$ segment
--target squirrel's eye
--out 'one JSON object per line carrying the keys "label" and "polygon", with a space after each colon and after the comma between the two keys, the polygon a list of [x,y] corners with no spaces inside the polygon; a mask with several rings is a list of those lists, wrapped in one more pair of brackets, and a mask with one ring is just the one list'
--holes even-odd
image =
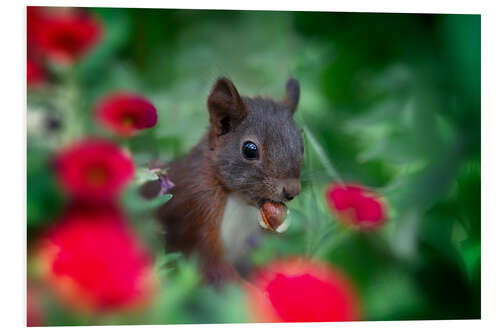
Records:
{"label": "squirrel's eye", "polygon": [[250,141],[245,141],[242,147],[242,151],[243,155],[246,159],[257,159],[259,158],[259,154],[258,149],[256,144]]}

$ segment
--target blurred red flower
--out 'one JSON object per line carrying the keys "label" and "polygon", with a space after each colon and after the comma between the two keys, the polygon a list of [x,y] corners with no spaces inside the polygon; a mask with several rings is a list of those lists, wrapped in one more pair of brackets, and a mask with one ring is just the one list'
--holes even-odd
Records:
{"label": "blurred red flower", "polygon": [[153,104],[143,97],[130,93],[121,92],[112,94],[106,97],[99,102],[96,109],[96,116],[97,120],[102,126],[107,128],[122,136],[128,136],[133,134],[138,130],[154,127],[157,122],[157,112]]}
{"label": "blurred red flower", "polygon": [[32,60],[31,61],[28,57],[27,62],[27,84],[30,86],[35,86],[40,84],[44,82],[46,78],[45,72],[43,68],[39,63]]}
{"label": "blurred red flower", "polygon": [[37,42],[40,29],[43,26],[46,15],[44,11],[44,8],[40,7],[32,6],[27,6],[27,40],[28,46],[31,46],[32,44]]}
{"label": "blurred red flower", "polygon": [[[80,10],[63,10],[48,12],[43,16],[38,14],[42,12],[39,9],[35,11],[35,15],[31,14],[32,18],[28,20],[28,33],[35,38],[36,44],[47,57],[56,62],[69,63],[76,61],[86,53],[97,43],[101,36],[101,27],[98,21],[90,15]],[[42,25],[37,23],[43,22]],[[30,13],[28,9],[28,17]]]}
{"label": "blurred red flower", "polygon": [[322,263],[303,258],[291,258],[272,263],[258,273],[252,281],[253,286],[249,287],[250,305],[256,320],[266,322],[314,322],[351,321],[359,319],[359,309],[354,290],[349,280],[338,271]]}
{"label": "blurred red flower", "polygon": [[76,198],[91,201],[111,200],[115,198],[127,183],[132,179],[134,172],[134,165],[132,159],[128,156],[117,146],[113,143],[100,139],[86,139],[72,144],[62,149],[56,157],[54,163],[56,175],[64,189]]}
{"label": "blurred red flower", "polygon": [[41,239],[38,255],[42,275],[56,295],[64,302],[78,309],[86,309],[98,311],[109,310],[122,310],[134,308],[145,304],[149,299],[155,286],[155,280],[151,265],[152,261],[149,255],[136,238],[117,209],[107,206],[96,207],[90,210],[85,207],[78,209],[73,206],[59,222],[52,227]]}
{"label": "blurred red flower", "polygon": [[327,203],[331,211],[339,218],[341,222],[364,229],[369,229],[383,225],[386,220],[386,207],[381,197],[374,192],[358,184],[345,184],[333,183],[327,186],[325,193]]}

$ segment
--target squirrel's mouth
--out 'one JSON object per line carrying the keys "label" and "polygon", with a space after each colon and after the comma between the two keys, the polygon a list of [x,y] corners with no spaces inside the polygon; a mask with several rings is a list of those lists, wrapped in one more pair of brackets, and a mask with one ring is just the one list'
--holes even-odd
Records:
{"label": "squirrel's mouth", "polygon": [[282,202],[278,202],[268,199],[262,198],[257,201],[257,205],[260,211],[259,218],[259,224],[263,229],[280,233],[286,231],[290,223],[290,218],[288,212],[288,207]]}

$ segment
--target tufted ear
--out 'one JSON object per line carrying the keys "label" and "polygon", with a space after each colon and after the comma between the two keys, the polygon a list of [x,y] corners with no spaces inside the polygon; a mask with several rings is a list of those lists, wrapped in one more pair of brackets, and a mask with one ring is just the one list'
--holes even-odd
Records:
{"label": "tufted ear", "polygon": [[286,87],[286,98],[284,103],[291,108],[293,114],[295,112],[299,101],[300,93],[300,87],[299,83],[296,79],[290,78],[287,80]]}
{"label": "tufted ear", "polygon": [[217,80],[212,87],[207,100],[207,105],[210,118],[211,130],[210,132],[215,136],[221,136],[233,130],[245,119],[247,112],[244,104],[237,90],[233,84],[229,79],[223,77]]}

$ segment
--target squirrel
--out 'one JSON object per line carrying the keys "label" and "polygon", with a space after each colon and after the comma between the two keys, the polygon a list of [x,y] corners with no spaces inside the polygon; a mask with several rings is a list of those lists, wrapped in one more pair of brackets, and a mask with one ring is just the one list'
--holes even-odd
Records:
{"label": "squirrel", "polygon": [[[292,200],[301,190],[300,176],[304,148],[301,134],[294,124],[293,117],[298,105],[300,92],[299,82],[291,77],[287,82],[285,100],[279,102],[263,97],[241,97],[237,89],[229,79],[222,77],[214,83],[207,99],[207,106],[209,114],[209,129],[199,142],[181,159],[168,164],[168,177],[176,185],[168,191],[174,196],[159,208],[157,215],[165,230],[165,241],[169,251],[180,251],[187,256],[196,254],[206,282],[215,286],[220,286],[227,282],[244,281],[232,263],[235,256],[227,244],[244,242],[245,232],[239,231],[246,228],[252,232],[260,226],[271,231],[279,231],[282,221],[281,211],[286,208],[285,202]],[[161,190],[157,180],[142,189],[143,195],[151,198]],[[233,220],[232,225],[225,220]]]}

